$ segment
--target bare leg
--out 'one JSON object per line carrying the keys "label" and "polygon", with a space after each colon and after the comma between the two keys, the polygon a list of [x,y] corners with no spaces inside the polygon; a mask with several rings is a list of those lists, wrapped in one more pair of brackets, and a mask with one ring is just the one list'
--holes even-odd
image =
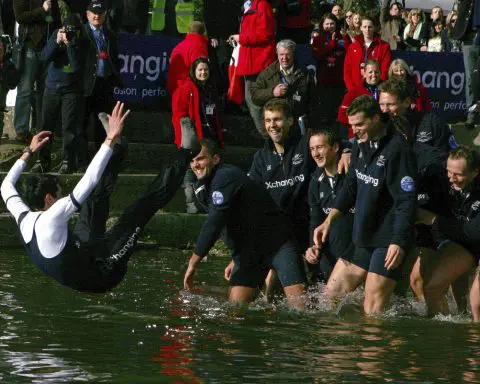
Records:
{"label": "bare leg", "polygon": [[456,281],[453,282],[451,286],[453,295],[455,299],[457,305],[458,313],[466,312],[467,308],[467,296],[468,292],[471,273],[468,270],[468,272],[459,277]]}
{"label": "bare leg", "polygon": [[371,315],[378,314],[383,312],[390,299],[396,284],[396,281],[386,277],[373,273],[368,273],[365,285],[365,289],[364,310],[367,315]]}
{"label": "bare leg", "polygon": [[440,256],[438,252],[432,249],[426,248],[419,248],[419,253],[412,270],[410,276],[410,286],[414,294],[418,300],[424,301],[424,285],[425,283],[431,275],[432,269],[434,268],[434,264],[438,262]]}
{"label": "bare leg", "polygon": [[325,296],[332,298],[343,298],[347,293],[351,292],[364,282],[367,276],[367,271],[345,260],[340,258],[335,265],[327,284],[325,291]]}
{"label": "bare leg", "polygon": [[229,297],[229,302],[249,303],[253,301],[258,291],[258,289],[244,286],[233,286],[230,288]]}
{"label": "bare leg", "polygon": [[288,301],[291,306],[296,308],[299,309],[303,309],[305,305],[305,285],[303,284],[293,284],[295,285],[286,286],[284,287],[284,291]]}
{"label": "bare leg", "polygon": [[480,273],[476,271],[475,276],[470,292],[470,299],[471,309],[473,317],[473,321],[476,322],[480,322],[480,281],[479,283],[480,277]]}
{"label": "bare leg", "polygon": [[441,248],[439,260],[432,272],[431,277],[424,286],[424,293],[427,306],[428,315],[433,316],[439,313],[447,314],[441,303],[444,296],[451,284],[470,269],[474,267],[474,258],[469,251],[456,243],[450,242]]}

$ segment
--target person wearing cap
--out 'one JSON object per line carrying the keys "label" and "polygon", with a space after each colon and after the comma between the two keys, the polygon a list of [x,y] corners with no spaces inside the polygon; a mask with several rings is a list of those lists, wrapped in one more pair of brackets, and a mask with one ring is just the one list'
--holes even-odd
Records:
{"label": "person wearing cap", "polygon": [[[79,165],[82,169],[87,163],[87,147],[86,132],[90,115],[93,113],[95,117],[101,112],[109,112],[113,107],[115,102],[113,93],[114,87],[123,87],[123,83],[120,75],[120,62],[118,58],[118,41],[116,36],[113,31],[106,26],[105,22],[107,9],[103,1],[93,0],[89,5],[86,12],[88,22],[84,25],[84,31],[88,41],[86,52],[84,76],[83,84],[84,88],[85,104],[85,114],[83,124],[82,144],[79,155]],[[98,150],[105,137],[105,133],[99,121],[95,118],[94,134],[95,146]]]}
{"label": "person wearing cap", "polygon": [[[42,60],[48,67],[44,95],[44,101],[42,130],[53,130],[60,115],[63,135],[63,156],[58,172],[63,174],[75,171],[77,167],[77,154],[79,123],[81,119],[83,110],[83,72],[85,64],[86,42],[82,29],[80,19],[74,14],[68,14],[62,28],[56,30],[51,36],[42,52]],[[30,171],[39,173],[49,172],[51,163],[51,141],[39,151],[39,157]]]}
{"label": "person wearing cap", "polygon": [[[60,13],[57,0],[47,0],[43,1],[35,0],[13,0],[13,8],[16,21],[19,25],[18,32],[18,42],[20,49],[15,56],[15,63],[21,74],[16,96],[14,120],[14,125],[18,140],[25,141],[30,135],[30,120],[33,128],[36,124],[39,128],[42,114],[42,99],[46,74],[41,63],[40,56],[48,38],[53,31],[60,26]],[[36,116],[30,119],[30,111],[36,111]]]}

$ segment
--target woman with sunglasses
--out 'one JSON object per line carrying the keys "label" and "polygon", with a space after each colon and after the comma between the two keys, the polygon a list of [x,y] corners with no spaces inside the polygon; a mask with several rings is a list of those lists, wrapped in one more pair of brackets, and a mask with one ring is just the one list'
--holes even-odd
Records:
{"label": "woman with sunglasses", "polygon": [[417,51],[421,50],[425,51],[427,48],[428,28],[425,22],[425,17],[423,11],[419,8],[414,8],[409,12],[408,19],[408,23],[405,28],[403,34],[403,39],[406,45],[406,50],[411,51]]}

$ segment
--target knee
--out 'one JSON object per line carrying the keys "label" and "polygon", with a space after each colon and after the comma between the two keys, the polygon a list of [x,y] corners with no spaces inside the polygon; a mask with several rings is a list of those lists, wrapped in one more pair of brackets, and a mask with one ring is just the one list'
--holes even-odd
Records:
{"label": "knee", "polygon": [[445,292],[448,287],[443,281],[436,279],[431,279],[431,280],[423,284],[423,289],[425,297],[432,298],[443,296]]}
{"label": "knee", "polygon": [[424,286],[424,281],[420,274],[415,272],[412,272],[410,276],[410,286],[417,296],[421,293],[423,293]]}
{"label": "knee", "polygon": [[364,312],[368,315],[373,315],[381,313],[384,309],[385,305],[385,296],[383,292],[379,289],[366,289],[365,292],[364,305],[363,303],[364,308]]}

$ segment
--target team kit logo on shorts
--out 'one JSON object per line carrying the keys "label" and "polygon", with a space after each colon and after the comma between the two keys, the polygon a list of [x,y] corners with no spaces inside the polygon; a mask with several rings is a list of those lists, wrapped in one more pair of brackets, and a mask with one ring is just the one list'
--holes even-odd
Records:
{"label": "team kit logo on shorts", "polygon": [[401,181],[400,186],[401,184],[401,189],[405,192],[413,192],[415,189],[415,184],[413,178],[409,176],[406,176],[402,178]]}
{"label": "team kit logo on shorts", "polygon": [[214,191],[212,194],[212,200],[214,205],[219,205],[223,204],[224,200],[224,198],[223,194],[219,191]]}

